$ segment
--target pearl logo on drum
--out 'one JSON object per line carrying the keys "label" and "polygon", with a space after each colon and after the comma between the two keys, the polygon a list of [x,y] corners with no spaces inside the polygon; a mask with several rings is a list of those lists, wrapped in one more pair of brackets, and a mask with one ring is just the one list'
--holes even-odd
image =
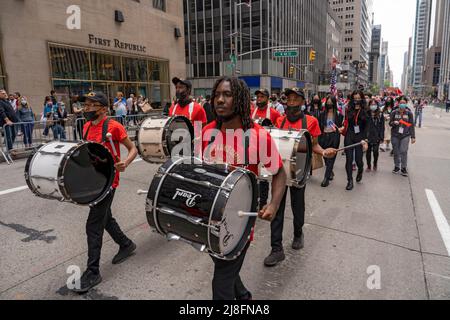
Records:
{"label": "pearl logo on drum", "polygon": [[173,198],[173,200],[177,199],[179,197],[188,199],[186,201],[186,206],[190,208],[193,208],[196,204],[197,199],[201,198],[201,195],[199,194],[195,194],[195,193],[180,189],[176,189],[176,192]]}

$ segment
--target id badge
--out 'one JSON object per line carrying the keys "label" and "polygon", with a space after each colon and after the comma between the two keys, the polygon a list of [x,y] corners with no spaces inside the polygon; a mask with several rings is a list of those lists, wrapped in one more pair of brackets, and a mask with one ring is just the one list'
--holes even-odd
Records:
{"label": "id badge", "polygon": [[398,132],[400,133],[398,134],[404,134],[404,128],[402,127],[400,127]]}
{"label": "id badge", "polygon": [[359,134],[360,132],[360,127],[358,126],[354,126],[354,130],[355,134]]}

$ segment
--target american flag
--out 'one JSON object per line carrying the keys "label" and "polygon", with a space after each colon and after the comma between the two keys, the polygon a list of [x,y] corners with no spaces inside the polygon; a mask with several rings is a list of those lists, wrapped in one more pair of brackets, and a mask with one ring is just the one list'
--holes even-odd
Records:
{"label": "american flag", "polygon": [[331,61],[331,67],[332,67],[330,83],[330,93],[335,96],[337,95],[337,86],[336,88],[337,82],[337,72],[336,68],[338,63],[338,61],[335,55],[333,55]]}

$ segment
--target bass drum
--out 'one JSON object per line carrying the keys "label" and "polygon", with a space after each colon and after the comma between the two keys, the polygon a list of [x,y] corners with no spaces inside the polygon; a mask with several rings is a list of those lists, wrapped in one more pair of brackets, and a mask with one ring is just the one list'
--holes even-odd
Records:
{"label": "bass drum", "polygon": [[219,259],[226,260],[234,260],[239,256],[249,241],[252,229],[256,221],[256,217],[242,217],[238,215],[239,211],[248,212],[256,212],[258,197],[256,176],[247,170],[230,167],[226,165],[211,165],[202,163],[199,159],[187,159],[170,160],[161,167],[152,182],[147,198],[146,212],[149,225],[170,240],[180,240],[188,243],[201,252],[206,252]]}
{"label": "bass drum", "polygon": [[[181,116],[171,117],[152,117],[145,119],[137,133],[136,144],[141,158],[147,162],[152,163],[163,163],[171,157],[173,148],[179,145],[180,149],[193,151],[194,128],[191,122],[186,118]],[[190,154],[186,154],[185,156],[190,156]]]}
{"label": "bass drum", "polygon": [[112,156],[108,149],[102,145],[97,143],[85,142],[76,143],[70,142],[52,142],[43,146],[34,154],[29,157],[25,169],[25,179],[30,190],[37,196],[42,198],[70,202],[79,205],[95,205],[102,201],[111,191],[115,175],[114,161]]}
{"label": "bass drum", "polygon": [[[312,138],[310,134],[307,130],[293,131],[289,131],[277,129],[269,129],[269,132],[275,143],[278,149],[283,162],[284,168],[287,175],[287,186],[301,188],[305,186],[311,174],[312,160]],[[272,176],[269,172],[262,167],[260,167],[260,179],[265,180],[270,180]]]}

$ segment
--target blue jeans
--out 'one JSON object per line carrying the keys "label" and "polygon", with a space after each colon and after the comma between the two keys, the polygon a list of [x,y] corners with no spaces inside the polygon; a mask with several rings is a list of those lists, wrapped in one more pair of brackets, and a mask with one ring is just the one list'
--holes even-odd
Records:
{"label": "blue jeans", "polygon": [[423,114],[421,111],[420,113],[416,113],[415,122],[415,126],[417,126],[417,122],[419,119],[419,128],[423,127],[422,126]]}
{"label": "blue jeans", "polygon": [[32,143],[33,131],[34,127],[34,123],[32,122],[24,124],[21,126],[24,137],[23,138],[25,146],[33,144]]}
{"label": "blue jeans", "polygon": [[16,135],[15,126],[13,125],[8,125],[4,127],[5,129],[5,137],[7,146],[7,150],[9,151],[13,149],[13,146],[15,141]]}
{"label": "blue jeans", "polygon": [[64,128],[61,125],[57,124],[58,125],[53,125],[52,128],[53,133],[55,141],[56,140],[66,140],[66,136]]}

